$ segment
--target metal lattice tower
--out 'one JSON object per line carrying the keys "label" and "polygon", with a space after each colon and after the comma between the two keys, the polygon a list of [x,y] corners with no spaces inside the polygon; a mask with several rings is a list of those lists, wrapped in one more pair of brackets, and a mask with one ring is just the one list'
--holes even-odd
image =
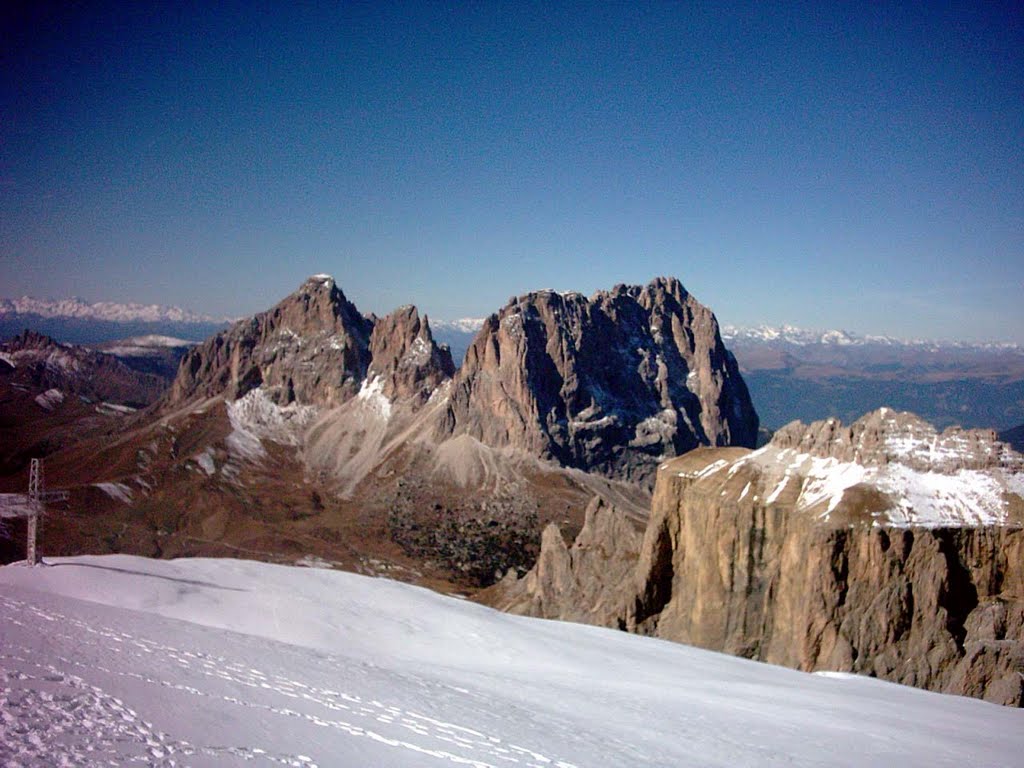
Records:
{"label": "metal lattice tower", "polygon": [[29,488],[29,510],[27,533],[26,563],[30,566],[36,565],[40,560],[37,545],[39,522],[40,517],[45,511],[45,504],[49,501],[59,501],[68,499],[68,493],[64,491],[46,491],[45,487],[42,460],[34,457],[30,463]]}
{"label": "metal lattice tower", "polygon": [[33,566],[38,562],[37,547],[37,539],[38,519],[42,511],[42,501],[41,497],[43,485],[41,460],[33,458],[30,465],[29,490],[29,497],[30,511],[28,519],[26,561],[28,565]]}

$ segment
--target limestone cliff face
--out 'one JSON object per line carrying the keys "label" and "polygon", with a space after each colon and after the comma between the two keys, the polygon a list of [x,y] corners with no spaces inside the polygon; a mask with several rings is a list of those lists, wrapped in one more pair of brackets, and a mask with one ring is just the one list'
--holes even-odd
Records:
{"label": "limestone cliff face", "polygon": [[[576,576],[580,566],[562,554],[565,546],[548,534],[536,572],[508,588],[508,608],[538,615],[596,623],[801,669],[853,672],[935,690],[984,698],[1002,704],[1024,706],[1024,459],[983,432],[948,431],[940,435],[914,416],[882,409],[846,428],[835,421],[788,427],[762,450],[700,449],[660,466],[650,519],[633,572],[616,588]],[[557,578],[541,578],[544,563]]]}
{"label": "limestone cliff face", "polygon": [[571,546],[567,546],[557,525],[549,524],[543,532],[540,556],[534,568],[522,579],[510,578],[495,591],[498,596],[498,607],[513,613],[615,627],[631,595],[630,586],[644,536],[631,521],[614,507],[595,497],[586,509],[584,526]]}
{"label": "limestone cliff face", "polygon": [[660,475],[636,576],[634,601],[626,609],[625,624],[630,630],[805,670],[823,669],[855,672],[930,689],[983,697],[1004,704],[1022,705],[1024,660],[1024,530],[1014,525],[914,527],[880,527],[841,510],[826,521],[792,511],[792,501],[767,502],[771,495],[745,471],[722,471],[696,477],[719,459],[710,451],[670,463]]}
{"label": "limestone cliff face", "polygon": [[437,432],[440,438],[467,434],[489,445],[518,448],[569,467],[598,471],[613,477],[649,481],[658,462],[701,445],[755,445],[758,420],[734,359],[722,344],[714,314],[694,299],[676,279],[659,278],[646,286],[619,286],[589,299],[577,293],[535,292],[516,299],[487,320],[469,350]]}

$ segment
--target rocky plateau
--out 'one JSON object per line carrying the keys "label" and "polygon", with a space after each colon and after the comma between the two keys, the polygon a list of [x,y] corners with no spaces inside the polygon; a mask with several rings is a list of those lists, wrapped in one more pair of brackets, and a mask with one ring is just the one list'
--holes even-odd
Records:
{"label": "rocky plateau", "polygon": [[846,426],[833,419],[807,425],[791,423],[758,452],[734,448],[696,450],[660,466],[649,520],[643,533],[611,508],[596,504],[588,510],[586,525],[570,546],[553,525],[546,530],[537,564],[523,579],[509,577],[490,592],[489,601],[514,612],[611,626],[800,669],[851,672],[1015,706],[1024,706],[1024,458],[987,431],[950,429],[941,434],[911,414],[882,409]]}

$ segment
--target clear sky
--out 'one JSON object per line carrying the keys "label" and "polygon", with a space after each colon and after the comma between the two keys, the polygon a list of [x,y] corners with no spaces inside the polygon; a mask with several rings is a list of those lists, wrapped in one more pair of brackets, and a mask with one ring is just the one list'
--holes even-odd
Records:
{"label": "clear sky", "polygon": [[1024,342],[1024,6],[1019,2],[669,4],[451,3],[32,3],[3,3],[0,27],[0,294],[166,303],[233,317],[267,308],[314,272],[330,272],[362,310],[381,313],[411,301],[436,317],[481,316],[499,308],[509,296],[542,287],[584,291],[674,274],[726,324],[782,323],[909,336]]}

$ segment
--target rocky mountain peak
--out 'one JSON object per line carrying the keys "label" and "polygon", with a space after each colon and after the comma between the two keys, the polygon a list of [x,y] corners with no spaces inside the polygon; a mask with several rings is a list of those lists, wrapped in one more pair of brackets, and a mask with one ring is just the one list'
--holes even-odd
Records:
{"label": "rocky mountain peak", "polygon": [[884,466],[891,463],[899,463],[917,471],[951,474],[961,470],[981,470],[1001,468],[1024,470],[1024,458],[998,439],[995,431],[952,427],[940,433],[929,423],[912,413],[881,408],[867,414],[848,426],[833,418],[805,425],[801,422],[794,422],[780,429],[772,439],[772,445],[780,449],[792,448],[803,454],[869,466]]}
{"label": "rocky mountain peak", "polygon": [[367,378],[381,377],[383,394],[389,398],[416,398],[423,401],[441,384],[454,375],[455,369],[448,347],[440,347],[434,341],[427,316],[421,318],[415,306],[407,305],[376,321],[370,341],[371,362]]}
{"label": "rocky mountain peak", "polygon": [[303,335],[314,335],[327,333],[352,337],[353,341],[367,341],[372,325],[347,299],[330,275],[317,275],[309,278],[294,292],[269,311],[272,320],[271,329]]}
{"label": "rocky mountain peak", "polygon": [[218,394],[235,401],[258,387],[275,405],[340,405],[372,383],[374,392],[387,398],[414,398],[422,402],[455,371],[449,352],[435,343],[427,320],[411,305],[403,306],[383,318],[362,315],[328,274],[309,277],[297,290],[269,310],[240,322],[192,350],[183,360],[169,397],[171,404]]}
{"label": "rocky mountain peak", "polygon": [[536,291],[511,300],[499,313],[488,318],[468,351],[441,430],[453,435],[467,433],[487,444],[520,448],[571,467],[597,470],[614,477],[649,480],[658,462],[701,445],[754,445],[758,420],[734,360],[722,344],[714,315],[691,296],[675,278],[659,278],[646,286],[619,286],[588,298],[577,292]]}
{"label": "rocky mountain peak", "polygon": [[681,305],[687,301],[689,294],[679,280],[674,277],[658,277],[642,288],[634,285],[631,290],[636,292],[636,297],[643,307],[650,308],[658,304],[662,304],[669,298]]}
{"label": "rocky mountain peak", "polygon": [[31,350],[43,350],[51,348],[60,348],[64,346],[49,336],[29,329],[27,329],[16,335],[3,344],[4,349],[8,351]]}
{"label": "rocky mountain peak", "polygon": [[308,279],[293,293],[269,310],[239,322],[196,347],[183,359],[169,396],[170,404],[222,394],[232,401],[259,387],[276,404],[331,405],[342,402],[356,394],[370,363],[369,342],[374,322],[362,315],[347,299],[330,276],[317,275]]}

